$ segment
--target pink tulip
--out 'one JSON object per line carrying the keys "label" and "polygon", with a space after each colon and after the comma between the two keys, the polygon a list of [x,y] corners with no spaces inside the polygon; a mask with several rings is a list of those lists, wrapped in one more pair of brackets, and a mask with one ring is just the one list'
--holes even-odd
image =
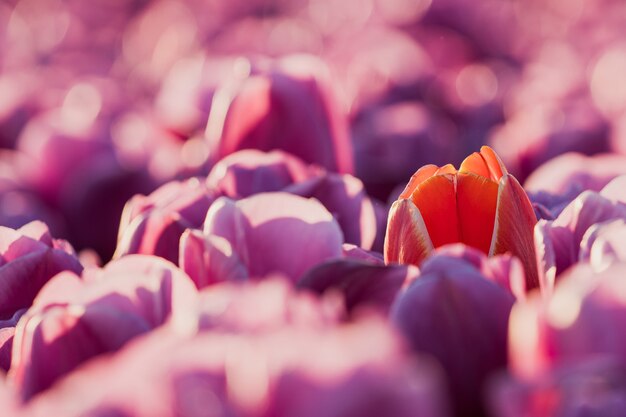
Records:
{"label": "pink tulip", "polygon": [[272,273],[283,274],[295,283],[310,268],[324,261],[342,256],[343,235],[335,219],[318,201],[280,192],[259,194],[235,202],[222,196],[212,204],[206,216],[203,234],[188,230],[181,239],[180,265],[194,280],[200,288],[215,282],[249,277],[260,278]]}
{"label": "pink tulip", "polygon": [[215,93],[208,122],[206,133],[215,161],[238,150],[249,148],[264,150],[282,149],[308,162],[320,165],[331,171],[350,174],[353,170],[352,151],[345,117],[332,95],[326,67],[316,58],[301,56],[291,56],[272,63],[263,62],[241,69],[240,79],[225,85]]}
{"label": "pink tulip", "polygon": [[540,220],[535,227],[535,241],[539,270],[539,282],[544,291],[551,291],[558,279],[559,275],[578,262],[589,259],[595,237],[600,232],[598,228],[607,229],[602,223],[626,218],[626,199],[623,203],[619,197],[613,202],[611,198],[612,191],[607,186],[607,190],[600,193],[585,191],[564,208],[557,218],[552,221]]}
{"label": "pink tulip", "polygon": [[533,378],[553,370],[589,361],[606,358],[614,359],[626,363],[626,335],[621,324],[626,318],[626,311],[622,294],[626,291],[624,276],[626,269],[626,263],[615,263],[600,272],[595,272],[590,264],[578,264],[569,270],[556,285],[552,294],[547,297],[536,294],[529,298],[527,302],[519,303],[512,309],[509,325],[509,352],[511,368],[514,374],[523,378]]}
{"label": "pink tulip", "polygon": [[38,393],[47,389],[59,379],[93,357],[118,350],[131,339],[157,327],[179,314],[184,315],[186,309],[193,308],[196,291],[190,279],[172,264],[160,258],[137,255],[129,255],[100,269],[85,270],[82,278],[71,272],[64,272],[54,277],[39,293],[33,305],[18,323],[15,333],[9,378],[21,400],[26,401]]}
{"label": "pink tulip", "polygon": [[262,192],[282,191],[308,198],[316,198],[333,214],[343,231],[345,241],[370,250],[376,240],[382,240],[385,219],[377,215],[375,203],[368,196],[361,181],[351,175],[328,172],[314,165],[308,165],[298,158],[279,150],[266,153],[252,149],[235,152],[225,157],[213,167],[207,178],[207,185],[214,193],[234,199],[244,198]]}
{"label": "pink tulip", "polygon": [[159,256],[176,263],[179,255],[179,241],[181,236],[186,229],[200,227],[208,209],[215,198],[203,182],[196,178],[192,178],[182,182],[174,181],[166,184],[147,196],[137,195],[127,202],[123,212],[119,230],[118,244],[114,257],[118,258],[128,254],[146,254]]}
{"label": "pink tulip", "polygon": [[439,370],[426,358],[407,355],[398,336],[385,320],[375,316],[365,317],[352,323],[341,324],[326,315],[327,304],[314,297],[293,292],[287,282],[268,281],[243,285],[221,284],[208,290],[195,321],[203,323],[198,331],[187,323],[174,322],[130,344],[113,356],[103,357],[76,371],[28,404],[26,410],[31,416],[60,415],[70,417],[111,412],[139,417],[159,417],[203,414],[221,416],[262,417],[266,416],[285,417],[370,417],[388,415],[396,417],[448,417]]}

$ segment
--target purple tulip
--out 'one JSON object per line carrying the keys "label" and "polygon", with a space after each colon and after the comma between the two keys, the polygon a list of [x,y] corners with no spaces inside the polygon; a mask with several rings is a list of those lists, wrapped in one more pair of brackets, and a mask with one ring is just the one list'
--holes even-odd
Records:
{"label": "purple tulip", "polygon": [[567,152],[577,152],[588,155],[592,155],[610,151],[610,145],[608,139],[609,125],[588,100],[570,100],[563,99],[554,102],[536,101],[519,110],[507,120],[505,124],[491,136],[490,142],[496,151],[501,155],[503,160],[512,173],[522,182],[536,169],[549,160]]}
{"label": "purple tulip", "polygon": [[[91,247],[98,251],[103,258],[109,258],[115,247],[115,228],[119,219],[119,215],[127,199],[139,192],[146,192],[154,186],[154,182],[147,173],[135,167],[125,167],[119,162],[109,135],[108,115],[100,115],[105,97],[103,91],[88,83],[82,83],[70,89],[63,106],[39,115],[29,121],[19,138],[17,148],[24,156],[18,161],[22,181],[35,190],[43,200],[57,210],[65,221],[67,237],[80,249]],[[99,222],[92,222],[93,216],[99,217]]]}
{"label": "purple tulip", "polygon": [[119,233],[118,244],[114,257],[119,258],[127,254],[147,254],[160,256],[173,262],[177,262],[179,255],[179,241],[181,236],[186,229],[200,227],[214,198],[203,182],[196,178],[192,178],[182,182],[175,181],[165,184],[148,196],[138,195],[128,201],[122,214]]}
{"label": "purple tulip", "polygon": [[586,190],[598,192],[614,178],[620,175],[626,174],[626,156],[614,154],[605,154],[590,156],[574,153],[568,153],[557,157],[545,163],[538,168],[526,179],[524,186],[531,196],[532,201],[540,204],[549,210],[555,218],[574,198]]}
{"label": "purple tulip", "polygon": [[389,310],[397,294],[403,286],[414,279],[419,273],[418,268],[410,265],[392,265],[388,266],[350,259],[341,259],[328,261],[317,266],[308,271],[298,283],[298,287],[320,294],[334,291],[342,294],[347,309],[350,314],[357,313],[359,309],[368,308],[374,308],[386,314]]}
{"label": "purple tulip", "polygon": [[[199,413],[221,416],[264,417],[310,416],[363,417],[389,415],[400,417],[447,417],[445,398],[438,369],[424,358],[407,356],[397,335],[383,319],[372,316],[345,325],[329,321],[316,322],[313,317],[323,316],[323,305],[313,297],[291,292],[288,284],[267,281],[245,286],[229,285],[221,291],[227,300],[206,297],[203,307],[215,322],[196,333],[172,323],[137,341],[111,357],[101,357],[90,365],[77,370],[57,385],[33,400],[25,410],[34,416],[53,415],[76,416],[90,414],[103,414],[163,417],[175,414],[192,415]],[[220,291],[218,286],[207,291]]]}
{"label": "purple tulip", "polygon": [[207,184],[210,189],[230,198],[237,199],[246,197],[262,192],[283,191],[309,198],[316,198],[334,215],[342,229],[346,242],[368,249],[372,248],[376,238],[383,236],[384,219],[378,217],[374,202],[368,197],[360,180],[348,174],[329,173],[315,166],[308,166],[299,159],[281,151],[266,153],[256,150],[242,150],[227,156],[215,165],[207,178]]}
{"label": "purple tulip", "polygon": [[0,226],[0,285],[2,289],[0,297],[0,318],[4,320],[10,319],[19,310],[30,307],[36,295],[48,280],[61,271],[70,271],[74,273],[80,273],[82,268],[71,248],[67,242],[52,238],[46,225],[40,222],[32,222],[17,230]]}
{"label": "purple tulip", "polygon": [[453,140],[449,121],[428,111],[422,104],[415,102],[402,102],[365,110],[355,122],[353,127],[356,169],[357,175],[378,198],[387,199],[391,189],[401,183],[412,175],[417,167],[429,164],[443,165],[450,161],[461,160],[460,150]]}
{"label": "purple tulip", "polygon": [[307,161],[341,173],[351,173],[353,169],[352,152],[345,117],[332,97],[326,69],[322,62],[313,57],[291,56],[272,63],[263,62],[243,70],[240,79],[225,85],[215,93],[207,126],[206,135],[211,147],[213,157],[217,160],[240,149],[252,148],[266,151],[281,149]]}
{"label": "purple tulip", "polygon": [[204,225],[205,240],[197,233],[188,230],[181,240],[180,259],[181,268],[191,276],[200,288],[214,282],[248,277],[260,278],[273,273],[283,274],[295,283],[308,269],[324,261],[342,256],[343,235],[335,219],[318,201],[280,192],[259,194],[237,201],[222,197],[216,200],[208,211]]}
{"label": "purple tulip", "polygon": [[611,358],[626,363],[626,335],[621,324],[626,318],[623,295],[626,288],[624,278],[626,271],[626,263],[616,263],[601,272],[595,272],[589,264],[579,264],[570,269],[560,280],[549,297],[542,297],[538,294],[530,297],[527,302],[517,304],[511,314],[509,332],[510,363],[513,372],[521,377],[528,378],[537,377],[548,371],[596,359]]}
{"label": "purple tulip", "polygon": [[176,320],[177,313],[185,316],[185,309],[192,308],[196,292],[191,280],[172,264],[160,258],[136,255],[125,257],[109,264],[103,269],[86,269],[82,278],[70,272],[58,274],[42,289],[33,305],[19,322],[15,331],[12,360],[9,377],[20,399],[26,401],[38,393],[48,388],[60,378],[93,357],[118,350],[132,338],[147,332],[170,320]]}
{"label": "purple tulip", "polygon": [[604,269],[617,262],[626,262],[626,219],[621,218],[596,224],[589,228],[581,244],[579,257],[582,262],[590,262],[594,269],[599,271]]}
{"label": "purple tulip", "polygon": [[549,292],[553,287],[560,274],[580,260],[584,260],[591,249],[588,242],[590,233],[594,233],[599,223],[620,219],[626,219],[626,202],[616,201],[610,201],[606,192],[600,194],[586,190],[564,208],[557,218],[552,221],[540,220],[535,227],[535,243],[539,266],[539,275],[540,285],[543,290]]}
{"label": "purple tulip", "polygon": [[391,319],[405,336],[414,351],[431,354],[441,363],[448,377],[448,382],[457,416],[483,416],[482,392],[484,384],[491,373],[507,365],[507,335],[508,317],[515,300],[513,294],[506,288],[486,277],[470,258],[484,255],[473,253],[455,258],[445,253],[441,257],[434,255],[422,264],[421,273],[396,300],[391,311]]}
{"label": "purple tulip", "polygon": [[606,360],[574,365],[570,367],[529,380],[515,379],[510,376],[502,376],[492,381],[490,396],[492,415],[502,417],[516,417],[520,416],[539,417],[621,417],[626,406],[626,370],[623,363]]}
{"label": "purple tulip", "polygon": [[17,323],[27,310],[25,309],[20,309],[11,317],[5,320],[0,320],[0,368],[5,372],[9,370],[11,361],[11,352],[13,344],[13,340]]}
{"label": "purple tulip", "polygon": [[322,174],[318,167],[308,165],[298,158],[280,150],[265,152],[253,149],[248,149],[235,152],[226,156],[215,165],[207,177],[206,183],[209,188],[219,194],[234,199],[246,198],[258,193],[280,191],[294,184],[309,180]]}

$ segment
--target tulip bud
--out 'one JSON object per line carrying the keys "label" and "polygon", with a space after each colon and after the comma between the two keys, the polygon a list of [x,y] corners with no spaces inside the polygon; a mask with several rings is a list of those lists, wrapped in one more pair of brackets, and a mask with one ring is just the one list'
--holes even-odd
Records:
{"label": "tulip bud", "polygon": [[412,177],[397,201],[391,207],[385,241],[385,261],[419,265],[434,249],[445,244],[459,242],[480,250],[488,255],[509,253],[520,258],[524,266],[528,290],[538,286],[538,279],[533,238],[533,229],[536,219],[532,206],[525,192],[517,180],[509,174],[499,158],[491,148],[483,146],[480,153],[474,153],[465,159],[457,171],[451,164],[441,167],[427,165],[419,169]]}

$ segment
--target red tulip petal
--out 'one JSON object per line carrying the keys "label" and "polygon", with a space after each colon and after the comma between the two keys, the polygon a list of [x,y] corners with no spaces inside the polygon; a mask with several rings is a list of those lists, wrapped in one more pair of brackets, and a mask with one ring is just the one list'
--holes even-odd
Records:
{"label": "red tulip petal", "polygon": [[434,175],[440,169],[435,165],[430,164],[423,166],[415,172],[410,179],[409,182],[401,194],[400,193],[399,199],[409,199],[417,187],[423,182]]}
{"label": "red tulip petal", "polygon": [[452,164],[448,164],[440,168],[435,165],[430,164],[421,167],[411,178],[399,198],[400,199],[409,199],[418,186],[428,179],[436,175],[450,174],[454,175],[457,171]]}
{"label": "red tulip petal", "polygon": [[457,172],[456,168],[451,164],[448,164],[443,166],[436,171],[435,175],[439,175],[450,174],[455,175]]}
{"label": "red tulip petal", "polygon": [[450,174],[433,176],[420,184],[412,194],[411,199],[419,211],[423,219],[434,247],[438,247],[448,243],[459,242],[459,231],[457,213],[457,207],[455,187],[455,177]]}
{"label": "red tulip petal", "polygon": [[531,204],[523,188],[513,176],[506,174],[499,183],[494,234],[494,239],[492,243],[489,255],[499,254],[509,252],[521,260],[525,270],[527,290],[535,289],[539,284],[533,235],[534,226],[537,221]]}
{"label": "red tulip petal", "polygon": [[484,145],[481,149],[480,153],[475,152],[467,157],[460,166],[459,172],[471,173],[491,179],[498,182],[502,176],[507,173],[506,169],[496,153],[490,148]]}
{"label": "red tulip petal", "polygon": [[434,249],[427,230],[420,212],[411,200],[402,199],[395,202],[392,206],[389,214],[384,246],[385,263],[397,263],[418,265]]}
{"label": "red tulip petal", "polygon": [[457,176],[457,200],[458,220],[460,228],[460,237],[459,241],[482,251],[488,255],[493,235],[498,191],[498,184],[488,178],[471,173],[459,173]]}
{"label": "red tulip petal", "polygon": [[497,154],[490,147],[486,146],[481,146],[480,153],[488,167],[492,175],[492,179],[494,179],[497,181],[503,176],[508,173],[507,169]]}

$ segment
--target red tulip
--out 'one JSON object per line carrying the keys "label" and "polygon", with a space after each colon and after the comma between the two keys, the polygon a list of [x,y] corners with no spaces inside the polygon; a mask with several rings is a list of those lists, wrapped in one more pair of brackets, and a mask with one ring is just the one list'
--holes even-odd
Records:
{"label": "red tulip", "polygon": [[449,164],[442,167],[427,165],[419,169],[412,177],[397,201],[393,204],[389,215],[387,232],[385,240],[385,261],[419,265],[435,248],[450,243],[460,242],[480,250],[489,255],[508,253],[519,257],[525,268],[528,290],[538,286],[538,278],[533,240],[533,230],[536,220],[530,201],[518,181],[508,173],[502,162],[491,148],[483,146],[479,153],[474,153],[465,159],[458,170]]}

